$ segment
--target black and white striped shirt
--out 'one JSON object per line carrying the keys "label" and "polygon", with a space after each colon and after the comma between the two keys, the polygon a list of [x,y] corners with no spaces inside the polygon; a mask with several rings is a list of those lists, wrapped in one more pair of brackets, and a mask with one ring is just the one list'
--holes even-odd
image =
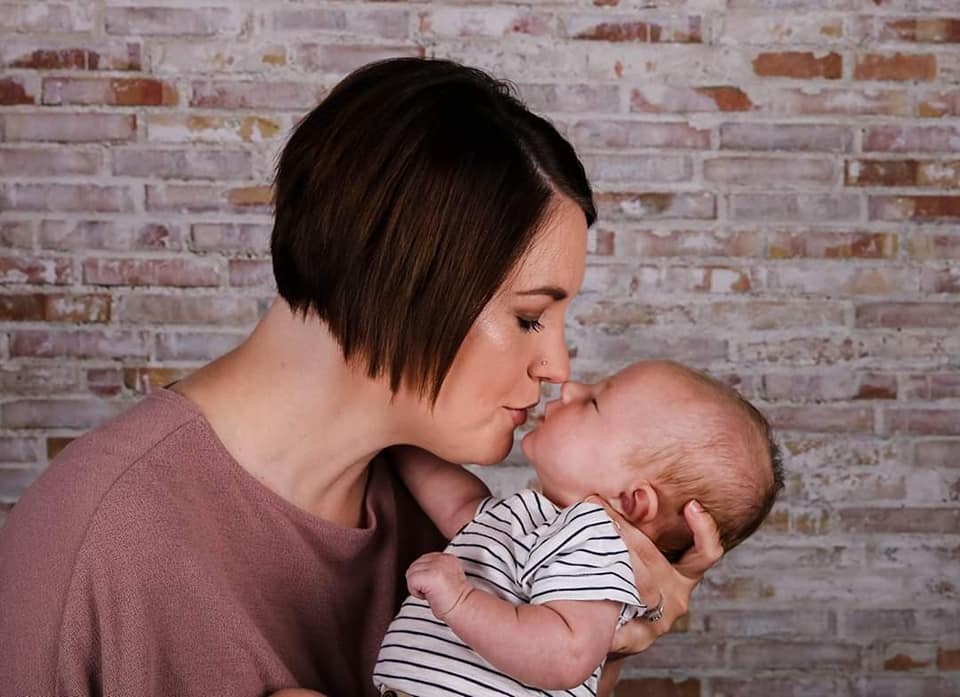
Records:
{"label": "black and white striped shirt", "polygon": [[[515,604],[540,604],[561,600],[611,600],[622,603],[619,625],[647,610],[638,597],[628,550],[603,507],[594,503],[580,502],[561,510],[539,492],[527,489],[501,500],[489,496],[479,504],[475,517],[450,542],[445,551],[461,558],[467,578],[476,586]],[[548,691],[530,687],[498,671],[460,640],[445,623],[435,618],[427,602],[409,595],[386,632],[374,670],[374,684],[382,691],[390,687],[417,697],[511,697],[519,695],[564,695],[576,697],[594,697],[602,665],[583,684],[568,690]]]}

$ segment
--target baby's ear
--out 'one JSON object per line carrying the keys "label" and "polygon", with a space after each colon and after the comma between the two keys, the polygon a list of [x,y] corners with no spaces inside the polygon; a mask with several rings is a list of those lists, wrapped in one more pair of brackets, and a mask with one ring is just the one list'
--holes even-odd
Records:
{"label": "baby's ear", "polygon": [[627,520],[634,526],[649,522],[655,519],[658,511],[660,502],[656,489],[647,482],[642,482],[630,491],[621,493],[620,500],[621,507]]}

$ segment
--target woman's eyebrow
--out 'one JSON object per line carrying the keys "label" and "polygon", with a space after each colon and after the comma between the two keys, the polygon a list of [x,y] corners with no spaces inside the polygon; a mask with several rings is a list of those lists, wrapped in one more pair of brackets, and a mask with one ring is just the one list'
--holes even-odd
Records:
{"label": "woman's eyebrow", "polygon": [[568,293],[562,288],[555,286],[545,286],[529,290],[521,291],[516,292],[519,295],[547,295],[557,301],[565,300],[568,296]]}

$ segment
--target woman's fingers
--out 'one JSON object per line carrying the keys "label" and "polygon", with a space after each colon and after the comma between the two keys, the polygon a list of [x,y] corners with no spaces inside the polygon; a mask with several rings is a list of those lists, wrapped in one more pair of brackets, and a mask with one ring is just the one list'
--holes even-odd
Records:
{"label": "woman's fingers", "polygon": [[696,501],[692,501],[685,506],[683,512],[687,523],[694,536],[694,547],[687,552],[674,567],[687,578],[699,581],[707,570],[719,561],[724,551],[720,541],[719,532],[714,519]]}

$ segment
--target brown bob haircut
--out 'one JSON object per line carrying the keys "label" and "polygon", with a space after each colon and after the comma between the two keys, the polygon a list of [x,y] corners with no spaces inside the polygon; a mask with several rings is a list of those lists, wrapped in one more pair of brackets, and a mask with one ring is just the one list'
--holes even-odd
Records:
{"label": "brown bob haircut", "polygon": [[530,112],[515,95],[514,87],[481,71],[446,60],[400,58],[371,63],[350,74],[296,125],[277,162],[274,189],[275,221],[270,244],[278,292],[297,314],[319,316],[339,343],[346,361],[363,361],[371,379],[388,373],[394,394],[404,381],[434,403],[460,345],[478,315],[517,264],[549,217],[556,194],[568,197],[582,208],[589,227],[597,214],[586,174],[572,147],[548,121]]}

